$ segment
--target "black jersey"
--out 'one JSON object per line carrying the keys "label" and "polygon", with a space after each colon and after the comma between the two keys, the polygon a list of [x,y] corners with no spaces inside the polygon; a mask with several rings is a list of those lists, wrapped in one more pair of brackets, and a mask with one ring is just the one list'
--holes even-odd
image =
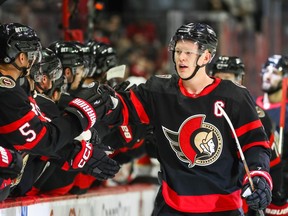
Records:
{"label": "black jersey", "polygon": [[112,122],[121,119],[150,124],[155,127],[155,135],[157,139],[157,144],[158,159],[161,165],[162,177],[162,194],[166,203],[171,207],[182,212],[213,212],[234,210],[240,208],[242,204],[240,195],[242,183],[243,168],[232,132],[227,122],[216,105],[223,107],[229,117],[230,117],[248,164],[251,170],[260,169],[269,171],[269,159],[270,155],[269,142],[255,108],[255,103],[246,88],[225,80],[215,79],[213,83],[205,88],[199,95],[193,95],[186,91],[182,84],[182,80],[175,75],[155,77],[150,78],[145,84],[141,84],[127,93],[119,93],[121,104],[116,110],[107,117],[107,121]]}
{"label": "black jersey", "polygon": [[0,73],[0,99],[1,103],[0,110],[1,115],[0,122],[0,138],[4,146],[9,148],[13,147],[17,149],[39,155],[53,156],[56,151],[73,140],[73,138],[79,135],[82,131],[81,127],[76,123],[77,119],[69,115],[56,118],[50,122],[48,120],[41,112],[33,98],[28,96],[20,85],[14,81],[11,77],[3,76]]}

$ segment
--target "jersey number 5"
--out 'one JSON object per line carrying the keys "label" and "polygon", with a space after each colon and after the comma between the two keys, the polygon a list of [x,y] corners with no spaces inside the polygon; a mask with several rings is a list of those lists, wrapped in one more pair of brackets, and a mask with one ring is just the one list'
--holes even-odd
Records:
{"label": "jersey number 5", "polygon": [[26,139],[27,142],[31,142],[36,138],[36,134],[35,131],[29,128],[30,126],[31,125],[27,122],[19,128],[20,133],[24,136],[29,137],[27,138]]}

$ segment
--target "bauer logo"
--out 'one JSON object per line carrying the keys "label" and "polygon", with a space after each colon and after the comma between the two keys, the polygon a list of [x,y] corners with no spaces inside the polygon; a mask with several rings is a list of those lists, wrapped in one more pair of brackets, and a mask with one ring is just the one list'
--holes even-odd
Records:
{"label": "bauer logo", "polygon": [[205,115],[196,115],[186,119],[182,124],[177,132],[168,129],[162,126],[163,131],[177,157],[183,162],[188,163],[188,167],[191,168],[195,166],[206,166],[214,163],[218,159],[221,154],[223,147],[223,142],[221,134],[217,128],[213,125],[204,121],[205,119]]}

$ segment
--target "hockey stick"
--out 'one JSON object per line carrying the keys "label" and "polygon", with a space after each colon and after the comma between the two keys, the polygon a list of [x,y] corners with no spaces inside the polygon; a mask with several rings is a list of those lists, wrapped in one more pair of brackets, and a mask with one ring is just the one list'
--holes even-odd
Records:
{"label": "hockey stick", "polygon": [[[245,171],[249,181],[250,186],[252,191],[256,190],[255,189],[252,178],[251,179],[250,171],[249,169],[244,155],[240,144],[238,139],[233,125],[230,119],[227,114],[224,110],[220,105],[221,104],[216,103],[217,108],[221,111],[221,113],[224,117],[229,125],[232,132],[234,136],[236,143],[237,148],[240,154],[240,157],[243,163]],[[258,212],[260,216],[264,216],[264,214],[263,210],[258,210]]]}
{"label": "hockey stick", "polygon": [[283,139],[284,139],[283,137],[285,124],[286,110],[286,106],[287,88],[287,77],[283,77],[282,84],[282,97],[281,102],[280,115],[280,119],[279,128],[280,126],[279,133],[279,138],[278,151],[281,157],[282,157]]}

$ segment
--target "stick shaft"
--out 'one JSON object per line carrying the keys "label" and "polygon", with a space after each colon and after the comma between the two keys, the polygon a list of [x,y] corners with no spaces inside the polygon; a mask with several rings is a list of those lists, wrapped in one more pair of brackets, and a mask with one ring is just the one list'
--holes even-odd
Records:
{"label": "stick shaft", "polygon": [[[248,178],[249,183],[252,191],[256,190],[255,189],[252,178],[251,179],[250,171],[248,166],[244,155],[236,133],[233,125],[230,119],[227,114],[224,110],[220,105],[221,104],[216,104],[217,108],[219,109],[229,125],[230,128],[232,132],[235,139],[237,148],[239,152],[241,160],[242,160],[246,174]],[[264,210],[258,210],[258,214],[261,216],[263,216],[265,215],[263,211]]]}
{"label": "stick shaft", "polygon": [[280,155],[282,155],[283,141],[284,130],[285,124],[286,111],[286,107],[287,89],[287,79],[285,76],[282,81],[282,95],[281,104],[280,113],[280,117],[279,128],[280,126],[279,134],[279,138],[278,151]]}

